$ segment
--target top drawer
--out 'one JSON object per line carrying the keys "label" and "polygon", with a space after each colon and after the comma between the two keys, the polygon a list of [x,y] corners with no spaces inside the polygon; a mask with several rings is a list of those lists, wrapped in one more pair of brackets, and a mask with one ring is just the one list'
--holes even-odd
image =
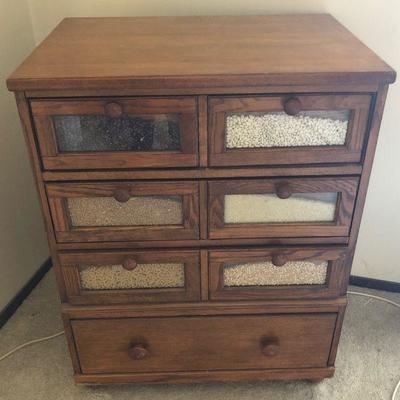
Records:
{"label": "top drawer", "polygon": [[305,164],[355,162],[360,162],[366,129],[371,98],[367,95],[281,95],[283,96],[225,97],[213,97],[209,99],[210,165],[217,166],[261,165],[286,164]]}
{"label": "top drawer", "polygon": [[65,100],[44,100],[32,101],[31,105],[37,132],[38,140],[44,168],[49,170],[68,169],[140,168],[181,167],[194,167],[198,165],[198,135],[197,102],[195,97],[183,97],[179,98],[132,98]]}

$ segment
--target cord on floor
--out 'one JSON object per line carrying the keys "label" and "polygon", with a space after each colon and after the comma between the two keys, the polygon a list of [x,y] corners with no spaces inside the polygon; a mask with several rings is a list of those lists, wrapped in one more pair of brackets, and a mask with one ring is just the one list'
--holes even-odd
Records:
{"label": "cord on floor", "polygon": [[[25,343],[13,349],[7,353],[0,357],[0,362],[14,353],[19,350],[28,346],[45,341],[55,338],[64,334],[64,330],[55,334],[45,337],[33,340]],[[353,295],[371,298],[383,301],[396,307],[400,308],[400,304],[383,297],[378,296],[370,294],[359,292],[349,291],[346,293]],[[395,400],[398,391],[400,387],[400,379],[396,386],[392,395],[392,400]]]}
{"label": "cord on floor", "polygon": [[349,294],[356,295],[366,297],[367,297],[380,300],[400,308],[400,304],[383,297],[378,296],[370,294],[359,292],[350,291],[346,292]]}
{"label": "cord on floor", "polygon": [[[385,302],[394,306],[400,308],[400,304],[386,298],[370,294],[360,292],[348,291],[347,293],[349,294],[358,296],[371,298],[379,300]],[[400,380],[399,380],[393,392],[391,400],[395,400],[397,394],[400,387]]]}
{"label": "cord on floor", "polygon": [[0,357],[0,362],[10,356],[14,353],[21,349],[31,345],[49,340],[55,338],[64,334],[64,331],[61,331],[57,333],[49,336],[33,340],[25,343],[13,349]]}

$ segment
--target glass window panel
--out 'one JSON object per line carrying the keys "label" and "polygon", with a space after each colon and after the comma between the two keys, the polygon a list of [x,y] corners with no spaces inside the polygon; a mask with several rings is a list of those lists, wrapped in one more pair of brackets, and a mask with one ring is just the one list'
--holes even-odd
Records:
{"label": "glass window panel", "polygon": [[224,219],[225,223],[280,223],[311,222],[333,222],[335,218],[336,208],[338,193],[297,193],[286,199],[280,199],[274,194],[249,194],[225,195],[224,208]]}
{"label": "glass window panel", "polygon": [[97,197],[67,198],[67,206],[71,223],[73,227],[88,226],[119,226],[174,225],[182,225],[183,221],[183,215],[182,208],[183,200],[182,196],[140,196],[136,197],[132,197],[126,202],[121,203],[117,201],[112,197]]}
{"label": "glass window panel", "polygon": [[89,290],[104,290],[160,288],[177,288],[185,286],[184,267],[184,263],[155,263],[153,264],[138,264],[134,270],[129,271],[125,269],[120,265],[83,266],[79,267],[79,271],[82,289]]}
{"label": "glass window panel", "polygon": [[226,144],[227,148],[259,148],[282,147],[315,146],[344,145],[350,116],[350,110],[336,111],[331,111],[304,111],[295,116],[288,115],[284,112],[262,113],[236,113],[228,115],[226,121]]}
{"label": "glass window panel", "polygon": [[103,115],[52,116],[59,152],[90,152],[113,151],[165,151],[180,150],[180,141],[179,120],[178,115],[170,114],[161,114],[159,115],[143,115],[139,116],[131,115],[124,115],[118,118],[113,118]]}
{"label": "glass window panel", "polygon": [[321,285],[326,283],[328,261],[319,262],[313,261],[290,261],[282,266],[276,267],[270,261],[233,264],[228,264],[224,266],[223,274],[225,286],[268,286],[291,285]]}

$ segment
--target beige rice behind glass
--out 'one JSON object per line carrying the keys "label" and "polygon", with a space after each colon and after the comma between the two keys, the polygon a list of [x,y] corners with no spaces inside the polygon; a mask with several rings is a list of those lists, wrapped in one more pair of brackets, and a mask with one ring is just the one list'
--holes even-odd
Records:
{"label": "beige rice behind glass", "polygon": [[345,143],[350,113],[347,109],[338,111],[306,111],[294,116],[290,116],[283,112],[275,112],[263,114],[257,113],[247,113],[233,114],[228,116],[226,122],[226,142],[227,148],[259,148],[308,146],[335,145],[344,145]]}
{"label": "beige rice behind glass", "polygon": [[72,226],[116,226],[181,225],[183,220],[182,203],[183,203],[182,196],[139,196],[132,197],[126,202],[122,203],[117,201],[111,197],[91,197],[67,198],[68,208],[71,220]]}
{"label": "beige rice behind glass", "polygon": [[80,267],[79,271],[82,288],[86,290],[111,290],[134,289],[167,288],[175,288],[184,287],[185,283],[184,268],[184,263],[156,263],[152,264],[137,264],[134,270],[130,271],[123,268],[122,265],[112,265],[90,266]]}
{"label": "beige rice behind glass", "polygon": [[251,263],[229,264],[225,266],[223,272],[224,282],[224,286],[230,287],[239,286],[270,286],[293,285],[323,285],[326,281],[328,262],[326,261],[319,262],[307,261],[288,261],[285,265],[277,267],[273,265],[270,261]]}

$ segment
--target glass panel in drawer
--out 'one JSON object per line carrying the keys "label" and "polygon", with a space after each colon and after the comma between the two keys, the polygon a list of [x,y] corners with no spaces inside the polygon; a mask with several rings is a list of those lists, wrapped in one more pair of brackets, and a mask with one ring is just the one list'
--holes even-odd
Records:
{"label": "glass panel in drawer", "polygon": [[115,290],[130,289],[183,288],[185,285],[184,263],[143,263],[138,265],[132,270],[127,270],[121,265],[105,265],[79,266],[79,272],[81,284],[81,288],[85,290]]}
{"label": "glass panel in drawer", "polygon": [[198,165],[198,121],[197,98],[183,96],[175,98],[168,97],[96,98],[33,100],[31,105],[43,167],[46,170],[76,170],[161,168],[184,167],[194,167]]}
{"label": "glass panel in drawer", "polygon": [[199,204],[199,185],[196,181],[141,182],[106,182],[54,183],[45,185],[47,192],[51,214],[58,242],[89,242],[163,240],[181,240],[198,238]]}
{"label": "glass panel in drawer", "polygon": [[200,259],[198,251],[184,250],[174,251],[153,249],[141,251],[113,251],[68,252],[60,253],[59,257],[62,275],[64,279],[68,302],[72,304],[116,304],[168,302],[195,301],[200,300]]}
{"label": "glass panel in drawer", "polygon": [[67,204],[72,227],[87,226],[122,226],[181,225],[183,222],[183,200],[182,196],[139,196],[131,198],[127,201],[121,203],[111,197],[77,197],[67,198]]}
{"label": "glass panel in drawer", "polygon": [[338,193],[301,193],[293,194],[290,198],[282,199],[273,193],[269,194],[230,194],[224,196],[224,222],[233,224],[248,223],[284,223],[307,222],[330,222],[335,220],[336,208]]}
{"label": "glass panel in drawer", "polygon": [[208,101],[209,107],[210,136],[209,147],[209,165],[214,166],[289,165],[294,164],[357,163],[362,160],[362,151],[365,140],[371,99],[370,95],[323,94],[319,95],[304,94],[300,95],[283,94],[278,96],[211,96]]}
{"label": "glass panel in drawer", "polygon": [[270,261],[262,261],[242,263],[226,264],[223,268],[223,278],[224,286],[229,287],[252,286],[272,286],[305,285],[321,285],[326,284],[328,263],[327,261],[315,261],[304,260],[300,261],[289,261],[282,266],[277,267]]}
{"label": "glass panel in drawer", "polygon": [[284,147],[317,146],[345,145],[348,124],[350,119],[350,110],[325,110],[323,111],[304,111],[294,116],[289,115],[284,112],[256,113],[249,112],[245,113],[232,113],[226,116],[226,147],[231,149],[236,148],[261,148]]}
{"label": "glass panel in drawer", "polygon": [[61,152],[93,152],[116,151],[181,151],[179,116],[172,114],[160,114],[152,115],[125,115],[115,118],[104,115],[60,115],[52,116],[58,149]]}
{"label": "glass panel in drawer", "polygon": [[257,300],[298,298],[299,299],[311,298],[334,297],[341,295],[345,289],[348,276],[349,265],[347,248],[334,246],[326,247],[317,246],[291,247],[233,249],[213,250],[209,251],[209,291],[211,300]]}

